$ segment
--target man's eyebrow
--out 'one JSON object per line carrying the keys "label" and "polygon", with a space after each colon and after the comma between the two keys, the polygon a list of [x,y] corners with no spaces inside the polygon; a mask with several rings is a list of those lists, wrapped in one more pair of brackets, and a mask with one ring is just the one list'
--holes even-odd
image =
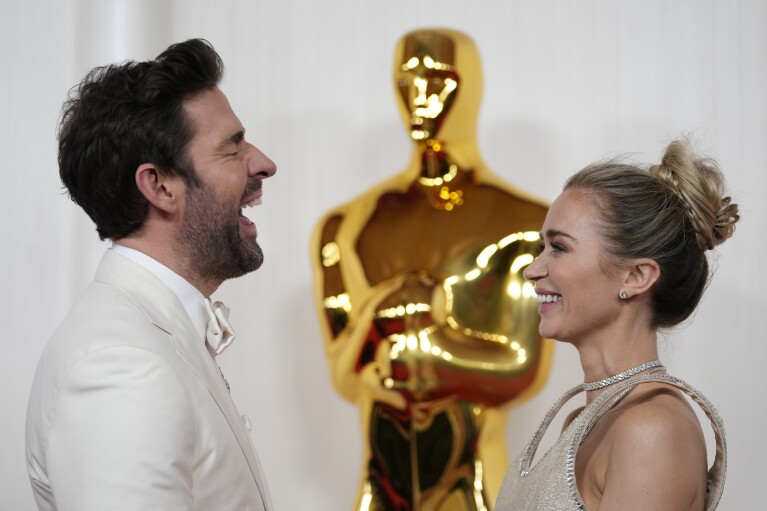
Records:
{"label": "man's eyebrow", "polygon": [[229,139],[230,142],[236,144],[244,140],[245,133],[245,129],[244,128],[239,131],[233,134]]}
{"label": "man's eyebrow", "polygon": [[226,139],[222,141],[219,148],[225,148],[230,146],[235,145],[235,146],[244,140],[245,134],[245,129],[243,128]]}

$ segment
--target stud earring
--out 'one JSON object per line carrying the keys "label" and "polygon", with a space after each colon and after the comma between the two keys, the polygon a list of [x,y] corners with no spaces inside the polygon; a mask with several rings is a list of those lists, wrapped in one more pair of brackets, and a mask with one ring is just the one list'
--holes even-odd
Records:
{"label": "stud earring", "polygon": [[628,297],[628,292],[624,290],[621,290],[619,293],[619,298],[622,300],[626,300]]}

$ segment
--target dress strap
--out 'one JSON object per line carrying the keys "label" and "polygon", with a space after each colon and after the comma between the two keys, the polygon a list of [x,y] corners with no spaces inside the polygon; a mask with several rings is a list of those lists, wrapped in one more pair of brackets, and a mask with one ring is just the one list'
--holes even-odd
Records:
{"label": "dress strap", "polygon": [[532,460],[545,433],[548,429],[553,419],[559,412],[566,402],[576,395],[582,392],[582,386],[578,385],[570,389],[557,400],[553,404],[544,417],[542,421],[524,450],[521,457],[521,471],[526,472],[529,470]]}
{"label": "dress strap", "polygon": [[706,511],[715,510],[722,496],[726,476],[727,454],[727,445],[723,421],[715,407],[704,395],[682,380],[665,374],[643,374],[618,383],[608,391],[601,394],[587,407],[594,411],[591,415],[591,419],[580,424],[571,446],[571,458],[574,462],[575,451],[599,418],[636,386],[643,383],[654,382],[670,385],[682,391],[701,407],[711,424],[716,439],[716,453],[714,462],[708,472],[709,487],[706,502]]}

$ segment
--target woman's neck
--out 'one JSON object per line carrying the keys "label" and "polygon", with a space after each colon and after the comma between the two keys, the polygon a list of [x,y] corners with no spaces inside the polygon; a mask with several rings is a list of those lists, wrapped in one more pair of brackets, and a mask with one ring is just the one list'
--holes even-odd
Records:
{"label": "woman's neck", "polygon": [[[598,338],[584,339],[574,344],[578,350],[584,377],[584,382],[595,382],[621,373],[646,362],[658,359],[657,334],[654,330],[647,330],[643,332],[624,332],[623,335],[615,334]],[[587,403],[589,403],[601,393],[602,389],[587,392]]]}

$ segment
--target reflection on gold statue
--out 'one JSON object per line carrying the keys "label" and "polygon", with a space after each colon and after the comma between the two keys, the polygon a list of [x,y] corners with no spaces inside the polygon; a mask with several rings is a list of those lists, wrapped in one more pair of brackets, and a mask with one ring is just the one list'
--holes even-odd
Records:
{"label": "reflection on gold statue", "polygon": [[537,301],[531,285],[522,278],[522,270],[533,261],[547,207],[489,173],[478,152],[475,131],[482,86],[479,56],[473,43],[465,34],[443,29],[415,31],[404,36],[397,46],[394,73],[400,108],[415,146],[411,162],[404,171],[327,214],[315,230],[312,245],[317,297],[333,385],[342,397],[359,406],[366,441],[362,480],[354,510],[490,510],[508,464],[504,430],[508,403],[535,390],[548,372],[550,346],[538,337]]}

